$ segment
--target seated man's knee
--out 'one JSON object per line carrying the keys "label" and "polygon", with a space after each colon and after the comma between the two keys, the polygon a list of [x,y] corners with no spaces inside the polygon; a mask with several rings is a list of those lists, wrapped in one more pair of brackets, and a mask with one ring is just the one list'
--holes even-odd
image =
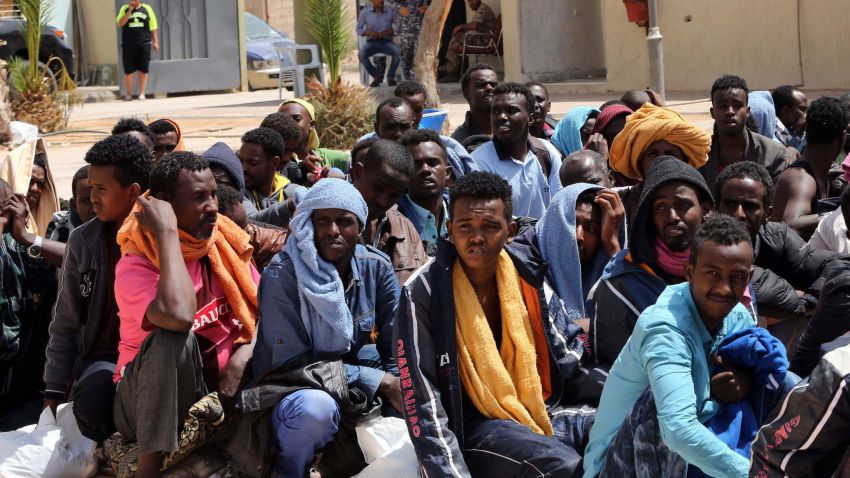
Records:
{"label": "seated man's knee", "polygon": [[197,340],[192,331],[178,332],[157,328],[148,335],[142,346],[143,351],[149,353],[153,352],[160,356],[162,360],[173,361],[174,365],[178,367],[190,357],[190,351],[198,347]]}
{"label": "seated man's knee", "polygon": [[320,390],[300,390],[283,399],[276,408],[274,421],[277,429],[281,426],[290,430],[311,433],[317,436],[329,434],[334,435],[338,429],[339,419],[339,407],[331,396]]}
{"label": "seated man's knee", "polygon": [[115,394],[115,389],[112,379],[112,371],[101,370],[90,374],[75,384],[72,395],[74,415],[81,433],[88,438],[95,441],[102,441],[109,437],[115,430],[113,415],[113,405]]}

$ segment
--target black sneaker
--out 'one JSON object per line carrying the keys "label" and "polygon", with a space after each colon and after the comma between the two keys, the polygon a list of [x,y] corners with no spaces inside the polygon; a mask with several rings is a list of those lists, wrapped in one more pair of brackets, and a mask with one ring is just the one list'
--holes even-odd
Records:
{"label": "black sneaker", "polygon": [[387,81],[388,86],[395,86],[397,85],[397,81],[395,79],[391,79]]}
{"label": "black sneaker", "polygon": [[370,83],[370,87],[379,87],[382,85],[382,81],[380,80],[374,80]]}

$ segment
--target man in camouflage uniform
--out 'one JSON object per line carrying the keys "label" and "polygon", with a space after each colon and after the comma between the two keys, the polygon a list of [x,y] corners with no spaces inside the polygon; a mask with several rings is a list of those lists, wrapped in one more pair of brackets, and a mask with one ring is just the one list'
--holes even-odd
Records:
{"label": "man in camouflage uniform", "polygon": [[[459,56],[463,51],[464,35],[468,32],[474,31],[484,33],[492,32],[495,26],[495,15],[491,7],[485,4],[480,0],[467,0],[467,4],[475,13],[470,22],[456,26],[453,30],[452,35],[452,39],[449,44],[446,55],[445,75],[438,81],[447,82],[453,82],[458,81],[460,62],[461,61]],[[467,46],[486,46],[490,38],[483,35],[476,35],[467,38]]]}
{"label": "man in camouflage uniform", "polygon": [[428,1],[424,0],[398,0],[394,2],[397,6],[399,15],[398,32],[398,40],[401,53],[401,62],[403,78],[408,81],[414,81],[414,59],[416,50],[418,46],[419,35],[421,30],[423,16],[427,8]]}

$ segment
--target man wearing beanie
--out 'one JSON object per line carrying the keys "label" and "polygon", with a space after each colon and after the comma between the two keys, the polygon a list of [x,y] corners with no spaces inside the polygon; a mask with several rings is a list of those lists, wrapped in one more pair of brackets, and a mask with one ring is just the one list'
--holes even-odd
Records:
{"label": "man wearing beanie", "polygon": [[638,181],[634,186],[620,191],[626,210],[626,216],[629,223],[634,220],[643,186],[642,182],[654,159],[663,156],[671,156],[685,162],[698,169],[704,165],[711,145],[711,137],[703,130],[688,122],[679,114],[672,110],[647,103],[627,117],[623,130],[612,140],[609,162],[611,168],[615,173]]}
{"label": "man wearing beanie", "polygon": [[[369,214],[367,204],[355,187],[341,179],[327,178],[317,183],[303,197],[290,224],[291,234],[285,247],[264,271],[259,296],[261,321],[256,342],[257,353],[252,363],[254,380],[242,394],[244,412],[261,412],[272,421],[256,421],[257,429],[268,435],[269,447],[236,450],[236,466],[246,466],[255,472],[266,450],[277,449],[274,476],[303,477],[313,463],[316,452],[324,448],[323,461],[317,465],[322,474],[352,476],[365,466],[356,443],[348,440],[352,415],[367,411],[377,396],[400,413],[403,407],[400,384],[393,354],[393,324],[399,297],[399,287],[391,262],[375,248],[358,243]],[[304,387],[304,374],[317,381]],[[378,333],[376,344],[369,338],[374,328]],[[337,454],[342,447],[351,453]]]}
{"label": "man wearing beanie", "polygon": [[612,364],[631,334],[640,313],[647,307],[653,304],[667,285],[680,283],[685,280],[684,265],[689,256],[691,241],[713,205],[712,195],[700,173],[690,165],[673,156],[663,156],[654,160],[647,173],[634,221],[630,224],[629,247],[614,256],[591,296],[596,311],[591,320],[589,334],[596,360],[604,364]]}

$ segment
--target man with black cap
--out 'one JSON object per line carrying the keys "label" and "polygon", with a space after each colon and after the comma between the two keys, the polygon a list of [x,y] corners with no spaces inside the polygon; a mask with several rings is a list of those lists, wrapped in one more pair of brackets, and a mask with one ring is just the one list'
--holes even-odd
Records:
{"label": "man with black cap", "polygon": [[684,266],[690,255],[690,248],[694,236],[713,206],[712,195],[701,174],[689,164],[671,156],[661,156],[654,161],[647,172],[635,219],[631,225],[629,247],[614,256],[591,296],[595,306],[595,313],[591,320],[589,333],[596,360],[601,363],[612,364],[629,338],[640,314],[645,308],[653,304],[667,286],[685,281]]}

